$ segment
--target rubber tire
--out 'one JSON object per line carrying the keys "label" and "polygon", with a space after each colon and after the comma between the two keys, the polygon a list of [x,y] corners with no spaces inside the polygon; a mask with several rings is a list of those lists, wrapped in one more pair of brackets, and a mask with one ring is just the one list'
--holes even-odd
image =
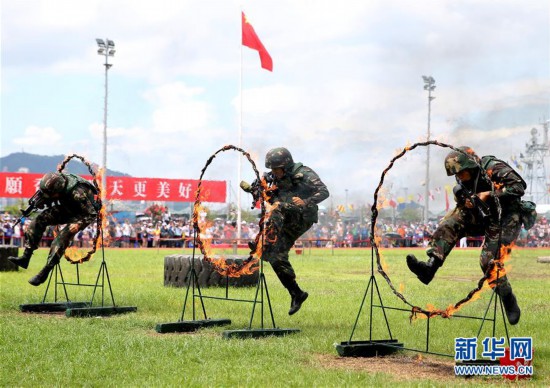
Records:
{"label": "rubber tire", "polygon": [[[193,262],[197,278],[197,282],[200,287],[225,287],[228,281],[230,287],[239,287],[256,286],[259,278],[259,271],[257,270],[250,275],[245,275],[238,277],[227,277],[219,274],[214,268],[212,263],[204,261],[202,255],[196,256],[194,260],[191,255],[174,254],[164,257],[164,286],[181,287],[185,287],[190,283],[192,271],[191,262]],[[248,256],[242,256],[232,255],[224,259],[230,264],[234,262],[241,264]]]}

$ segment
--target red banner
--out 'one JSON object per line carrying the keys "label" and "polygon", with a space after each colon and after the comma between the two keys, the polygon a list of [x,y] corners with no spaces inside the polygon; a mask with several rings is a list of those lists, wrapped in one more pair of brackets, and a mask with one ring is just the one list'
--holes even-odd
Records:
{"label": "red banner", "polygon": [[[115,177],[107,176],[106,198],[110,200],[156,201],[179,202],[194,202],[197,188],[199,181],[186,179],[145,178],[125,177]],[[0,197],[11,198],[30,198],[36,191],[43,174],[7,172],[0,172]],[[202,181],[201,192],[201,201],[224,203],[226,199],[226,181]],[[82,176],[86,179],[91,180],[91,176]]]}

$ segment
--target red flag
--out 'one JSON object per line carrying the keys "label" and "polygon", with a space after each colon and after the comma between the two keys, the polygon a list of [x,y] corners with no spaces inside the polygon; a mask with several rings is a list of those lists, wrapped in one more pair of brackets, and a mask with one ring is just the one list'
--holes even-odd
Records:
{"label": "red flag", "polygon": [[449,211],[450,206],[449,201],[448,190],[445,190],[445,211]]}
{"label": "red flag", "polygon": [[273,64],[272,59],[268,52],[260,40],[251,24],[248,21],[243,11],[242,13],[242,44],[250,48],[258,51],[260,57],[261,63],[261,67],[269,71],[273,71]]}

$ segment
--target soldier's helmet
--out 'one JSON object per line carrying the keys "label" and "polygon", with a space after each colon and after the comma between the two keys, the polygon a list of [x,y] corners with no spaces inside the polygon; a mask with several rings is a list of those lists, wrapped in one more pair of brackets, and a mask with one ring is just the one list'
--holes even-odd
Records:
{"label": "soldier's helmet", "polygon": [[65,188],[67,184],[67,180],[63,174],[58,172],[51,172],[53,173],[48,173],[44,175],[40,182],[40,189],[43,193],[47,195],[51,195],[55,193],[61,193]]}
{"label": "soldier's helmet", "polygon": [[448,176],[455,175],[460,172],[467,169],[474,169],[479,167],[481,160],[477,155],[472,148],[466,146],[462,146],[457,148],[463,152],[453,150],[446,156],[445,161],[445,168]]}
{"label": "soldier's helmet", "polygon": [[294,163],[291,153],[286,148],[282,147],[278,147],[270,150],[266,153],[265,164],[266,168],[271,168],[269,169],[278,168],[283,168],[284,170],[291,167]]}

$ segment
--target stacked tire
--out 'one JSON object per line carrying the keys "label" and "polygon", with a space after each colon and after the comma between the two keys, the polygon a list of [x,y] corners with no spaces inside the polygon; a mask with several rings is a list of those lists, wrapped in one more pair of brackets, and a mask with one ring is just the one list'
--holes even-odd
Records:
{"label": "stacked tire", "polygon": [[[164,286],[181,287],[185,287],[190,284],[193,265],[197,276],[197,282],[200,287],[224,287],[227,285],[234,287],[241,287],[256,286],[259,278],[259,272],[257,267],[251,275],[242,275],[239,277],[233,277],[223,276],[218,273],[211,262],[204,260],[202,255],[195,256],[194,260],[192,255],[175,254],[164,257]],[[229,264],[235,263],[240,266],[249,256],[231,255],[223,258]],[[214,260],[219,258],[215,256]]]}
{"label": "stacked tire", "polygon": [[0,272],[11,271],[18,271],[18,266],[14,264],[6,259],[10,256],[18,256],[18,246],[0,246]]}

